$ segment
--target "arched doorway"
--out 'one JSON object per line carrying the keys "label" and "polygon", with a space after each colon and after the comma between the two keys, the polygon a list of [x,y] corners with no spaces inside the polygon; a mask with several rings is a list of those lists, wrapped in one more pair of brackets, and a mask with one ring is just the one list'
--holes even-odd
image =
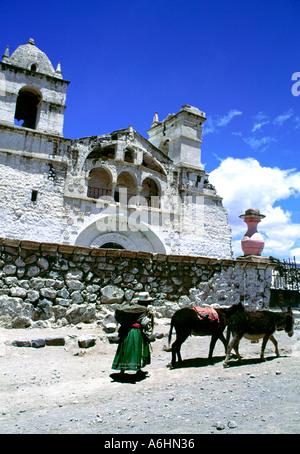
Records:
{"label": "arched doorway", "polygon": [[37,125],[38,117],[38,112],[40,104],[42,99],[42,95],[36,90],[29,87],[25,87],[20,90],[17,98],[15,114],[15,120],[18,122],[23,121],[21,126],[33,129],[36,129]]}
{"label": "arched doorway", "polygon": [[166,254],[166,249],[163,242],[151,228],[150,226],[143,222],[136,223],[134,218],[132,219],[123,215],[101,215],[98,220],[93,222],[81,231],[76,240],[75,244],[79,246],[101,248],[109,243],[113,243],[120,248],[133,251],[141,251]]}

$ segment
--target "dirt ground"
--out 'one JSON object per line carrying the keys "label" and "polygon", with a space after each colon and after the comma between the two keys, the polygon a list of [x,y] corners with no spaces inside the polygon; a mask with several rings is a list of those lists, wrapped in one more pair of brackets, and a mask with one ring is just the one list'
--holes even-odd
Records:
{"label": "dirt ground", "polygon": [[[268,342],[265,355],[266,362],[258,362],[261,344],[242,339],[239,350],[244,359],[239,365],[233,357],[229,368],[223,368],[224,348],[221,342],[217,342],[214,354],[216,363],[209,366],[207,359],[210,337],[190,337],[182,346],[183,367],[172,369],[167,368],[171,354],[162,350],[167,341],[166,336],[152,343],[152,363],[146,368],[148,375],[137,379],[134,373],[128,373],[126,381],[121,382],[111,366],[117,345],[109,343],[98,325],[83,325],[55,329],[19,329],[11,330],[0,328],[0,434],[7,434],[235,434],[295,434],[300,432],[300,330],[295,330],[294,336],[290,339],[285,332],[277,332],[275,336],[278,341],[281,357],[276,359],[273,344]],[[14,340],[34,339],[65,335],[66,346],[46,346],[42,348],[15,347],[10,344]],[[97,335],[96,346],[80,350],[77,339],[84,334]],[[155,333],[167,333],[169,329],[169,319],[158,319],[155,326]]]}

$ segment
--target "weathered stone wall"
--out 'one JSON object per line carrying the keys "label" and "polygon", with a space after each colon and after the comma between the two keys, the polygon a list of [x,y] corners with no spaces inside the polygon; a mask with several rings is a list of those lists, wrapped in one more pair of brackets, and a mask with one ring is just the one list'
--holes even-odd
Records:
{"label": "weathered stone wall", "polygon": [[158,316],[170,316],[179,307],[191,305],[231,305],[242,301],[247,307],[267,307],[269,302],[272,266],[268,258],[259,257],[241,258],[234,260],[221,260],[190,256],[177,256],[120,250],[110,250],[6,239],[0,239],[0,320],[7,326],[18,326],[18,317],[24,317],[31,321],[47,320],[53,323],[67,323],[90,322],[99,319],[108,313],[107,308],[113,309],[115,305],[130,301],[141,291],[148,291],[155,298],[154,309]]}
{"label": "weathered stone wall", "polygon": [[[7,155],[0,153],[0,172],[1,176],[0,189],[1,198],[0,199],[1,233],[4,236],[8,236],[17,238],[36,239],[43,241],[47,238],[48,241],[60,241],[64,215],[63,193],[64,189],[65,167],[59,164],[53,165],[45,160],[35,160],[29,157],[26,158],[15,155]],[[37,202],[31,200],[33,190],[37,192]],[[23,183],[17,184],[14,183],[20,179]]]}

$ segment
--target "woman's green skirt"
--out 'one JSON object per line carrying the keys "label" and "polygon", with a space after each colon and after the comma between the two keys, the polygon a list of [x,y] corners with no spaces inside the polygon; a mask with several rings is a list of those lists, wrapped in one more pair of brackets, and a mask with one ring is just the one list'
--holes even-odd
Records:
{"label": "woman's green skirt", "polygon": [[150,344],[143,336],[141,330],[136,328],[131,328],[126,337],[119,343],[112,366],[112,369],[121,370],[134,370],[136,371],[140,369],[151,362],[150,348]]}

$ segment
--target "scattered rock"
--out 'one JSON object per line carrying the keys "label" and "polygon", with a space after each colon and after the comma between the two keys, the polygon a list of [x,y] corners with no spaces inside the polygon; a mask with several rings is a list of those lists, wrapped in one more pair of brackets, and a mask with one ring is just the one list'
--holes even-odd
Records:
{"label": "scattered rock", "polygon": [[109,342],[114,344],[118,343],[120,339],[118,335],[118,333],[111,333],[113,334],[109,334],[108,333],[107,338]]}
{"label": "scattered rock", "polygon": [[236,428],[237,426],[237,425],[236,421],[232,420],[228,421],[228,425],[227,423],[228,428]]}
{"label": "scattered rock", "polygon": [[106,323],[108,324],[104,325],[104,331],[107,333],[113,333],[115,332],[117,328],[117,324],[115,323]]}
{"label": "scattered rock", "polygon": [[61,336],[56,336],[58,337],[49,337],[45,338],[45,342],[47,346],[64,346],[65,344],[65,338]]}
{"label": "scattered rock", "polygon": [[35,339],[31,341],[31,346],[35,348],[40,348],[45,347],[46,344],[45,339],[41,338],[39,339]]}
{"label": "scattered rock", "polygon": [[96,341],[96,337],[92,335],[82,335],[78,340],[78,344],[80,348],[89,348],[95,345]]}
{"label": "scattered rock", "polygon": [[14,340],[12,343],[13,346],[18,347],[31,347],[31,341],[29,340]]}
{"label": "scattered rock", "polygon": [[215,423],[211,425],[214,427],[216,427],[217,430],[224,430],[225,428],[225,424],[220,421],[217,421],[219,422],[215,422]]}

